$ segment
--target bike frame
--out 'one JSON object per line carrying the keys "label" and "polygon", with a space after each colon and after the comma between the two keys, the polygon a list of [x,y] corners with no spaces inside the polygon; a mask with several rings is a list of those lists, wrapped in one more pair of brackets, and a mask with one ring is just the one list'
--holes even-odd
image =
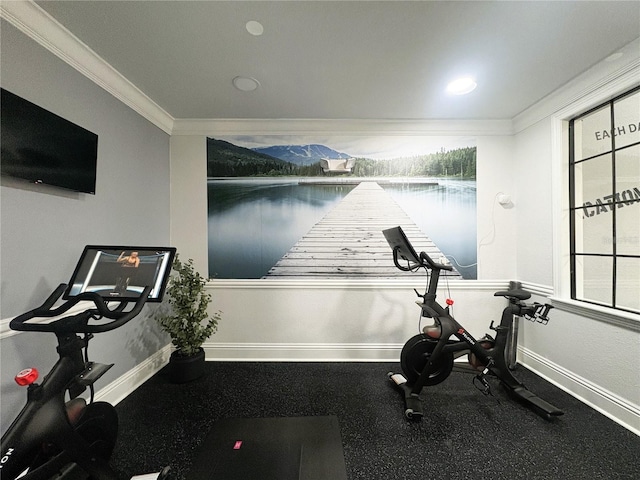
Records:
{"label": "bike frame", "polygon": [[[130,301],[119,302],[115,308],[109,309],[105,301],[97,294],[88,292],[81,294],[57,308],[52,307],[66,289],[66,284],[61,284],[41,306],[13,319],[10,324],[13,330],[51,332],[57,336],[59,358],[40,384],[33,383],[28,387],[26,404],[1,438],[0,474],[2,478],[13,480],[29,467],[29,472],[20,478],[24,480],[49,480],[69,464],[72,472],[76,465],[92,478],[103,480],[117,480],[117,476],[108,463],[108,458],[103,458],[79,431],[82,422],[94,420],[93,416],[106,425],[105,431],[115,428],[113,442],[117,431],[117,416],[112,406],[104,402],[97,402],[88,404],[79,396],[112,366],[85,361],[83,353],[94,333],[110,331],[124,324],[139,314],[152,287],[146,287],[133,307],[127,311]],[[58,317],[81,301],[92,301],[96,306],[75,315],[66,316],[47,323],[28,323],[30,319],[38,317]],[[41,452],[49,446],[53,448],[34,469],[32,464]],[[90,325],[89,321],[104,318],[110,320],[105,324]],[[68,393],[70,402],[64,400]],[[85,416],[78,419],[80,412]]]}
{"label": "bike frame", "polygon": [[[27,393],[27,403],[2,438],[3,465],[1,470],[3,478],[14,478],[29,467],[35,453],[45,444],[53,444],[60,453],[21,478],[25,480],[33,480],[48,479],[70,462],[76,463],[91,476],[102,479],[117,479],[116,475],[105,460],[93,453],[86,441],[74,428],[69,418],[65,398],[68,391],[71,401],[85,391],[88,381],[92,383],[95,379],[81,381],[94,366],[85,364],[81,351],[87,346],[88,341],[74,334],[57,335],[59,358],[41,384],[30,384]],[[86,408],[83,401],[82,408]]]}
{"label": "bike frame", "polygon": [[[497,291],[496,296],[503,296],[509,299],[509,305],[503,310],[494,345],[487,349],[476,339],[451,315],[448,307],[444,308],[436,301],[438,284],[441,272],[454,270],[451,266],[435,262],[423,251],[418,256],[400,226],[382,231],[393,251],[393,260],[396,267],[403,271],[414,271],[423,267],[430,276],[424,295],[420,295],[423,299],[421,316],[435,319],[440,331],[436,339],[428,338],[438,343],[428,352],[426,365],[422,369],[416,380],[411,385],[402,375],[389,373],[389,376],[404,393],[406,409],[405,414],[408,418],[421,417],[423,412],[419,396],[423,388],[427,385],[431,375],[439,369],[439,361],[446,355],[469,351],[484,365],[484,370],[475,377],[484,387],[484,393],[490,393],[490,386],[484,377],[490,373],[496,376],[513,397],[523,402],[547,419],[563,414],[562,411],[533,394],[518,380],[512,374],[506,360],[507,343],[514,324],[514,316],[523,316],[534,319],[538,318],[545,324],[548,320],[547,316],[552,305],[527,304],[522,301],[530,298],[530,294],[522,290]],[[407,261],[406,265],[400,263],[400,259]],[[444,378],[449,374],[444,370]],[[454,336],[458,341],[450,339]]]}
{"label": "bike frame", "polygon": [[[437,320],[441,328],[441,334],[428,362],[419,378],[412,386],[412,394],[419,394],[436,367],[436,363],[440,355],[450,352],[455,353],[467,350],[471,352],[495,375],[510,388],[516,388],[522,385],[512,374],[507,364],[505,353],[515,316],[534,316],[537,305],[528,305],[520,303],[514,296],[509,299],[509,305],[503,310],[495,341],[494,346],[487,349],[464,328],[450,313],[448,308],[443,308],[436,300],[440,269],[432,269],[428,287],[424,295],[423,312]],[[453,335],[457,338],[458,342],[449,340]]]}

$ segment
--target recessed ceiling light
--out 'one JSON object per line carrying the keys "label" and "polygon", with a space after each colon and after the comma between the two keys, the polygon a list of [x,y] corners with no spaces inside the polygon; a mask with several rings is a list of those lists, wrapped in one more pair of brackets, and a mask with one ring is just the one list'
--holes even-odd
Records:
{"label": "recessed ceiling light", "polygon": [[469,77],[463,77],[455,80],[449,83],[446,89],[448,93],[456,95],[462,95],[467,94],[473,91],[477,86],[477,84],[473,78]]}
{"label": "recessed ceiling light", "polygon": [[245,91],[252,91],[258,88],[259,83],[255,78],[237,76],[232,80],[233,84],[238,90]]}
{"label": "recessed ceiling light", "polygon": [[253,21],[248,21],[245,26],[247,30],[251,35],[258,36],[262,35],[264,32],[264,28],[262,24],[256,21],[251,20]]}

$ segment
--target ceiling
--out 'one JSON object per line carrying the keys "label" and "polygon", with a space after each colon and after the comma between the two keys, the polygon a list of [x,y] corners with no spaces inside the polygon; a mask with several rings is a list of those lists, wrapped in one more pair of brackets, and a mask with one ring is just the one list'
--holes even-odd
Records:
{"label": "ceiling", "polygon": [[[640,36],[640,1],[534,1],[145,1],[50,1],[35,2],[175,119],[511,119],[597,63],[615,53]],[[473,75],[479,86],[467,96],[453,96],[444,92],[448,81],[459,75]],[[254,77],[259,83],[258,89],[248,92],[236,90],[231,82],[235,76]],[[261,36],[251,35],[245,25],[250,21],[258,21],[265,29]]]}

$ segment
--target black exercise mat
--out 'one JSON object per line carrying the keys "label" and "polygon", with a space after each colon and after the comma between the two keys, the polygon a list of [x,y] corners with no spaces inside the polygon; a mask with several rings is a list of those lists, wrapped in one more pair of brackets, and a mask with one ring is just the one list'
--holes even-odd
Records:
{"label": "black exercise mat", "polygon": [[196,454],[193,466],[187,477],[191,480],[236,480],[254,478],[265,480],[346,480],[347,478],[338,418],[334,416],[314,416],[309,417],[251,418],[231,418],[219,420],[215,423]]}

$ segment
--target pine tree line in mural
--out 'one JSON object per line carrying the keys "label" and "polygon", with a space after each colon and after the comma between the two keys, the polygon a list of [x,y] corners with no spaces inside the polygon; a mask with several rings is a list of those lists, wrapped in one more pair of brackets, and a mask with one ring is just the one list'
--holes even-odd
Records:
{"label": "pine tree line in mural", "polygon": [[[476,147],[466,147],[449,151],[442,150],[436,153],[391,159],[377,160],[356,157],[355,166],[350,175],[360,177],[385,177],[389,176],[412,177],[454,177],[471,179],[475,178],[476,166]],[[324,176],[323,171],[318,161],[309,165],[301,165],[286,161],[220,140],[209,138],[207,148],[207,177],[235,177]]]}
{"label": "pine tree line in mural", "polygon": [[418,177],[446,177],[475,178],[476,166],[476,147],[467,147],[448,151],[442,150],[437,153],[384,160],[357,159],[352,175],[365,177],[374,176],[395,176]]}

